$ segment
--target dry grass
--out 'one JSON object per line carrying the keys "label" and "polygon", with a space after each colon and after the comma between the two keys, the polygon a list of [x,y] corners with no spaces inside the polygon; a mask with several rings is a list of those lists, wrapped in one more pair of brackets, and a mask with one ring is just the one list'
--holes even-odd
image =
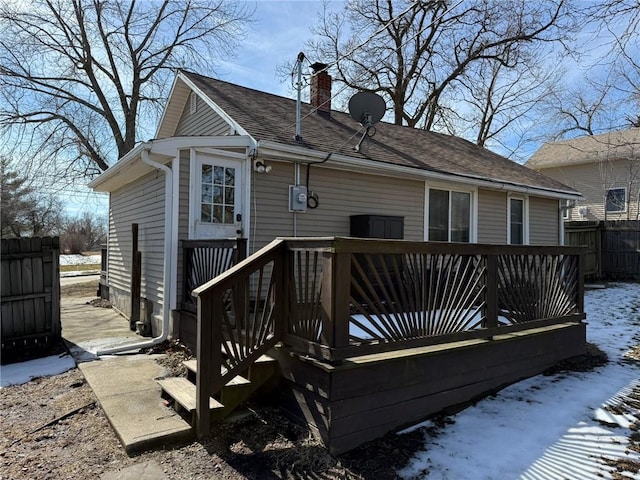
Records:
{"label": "dry grass", "polygon": [[93,270],[101,271],[101,264],[82,264],[80,265],[60,265],[60,272],[81,271],[95,271]]}

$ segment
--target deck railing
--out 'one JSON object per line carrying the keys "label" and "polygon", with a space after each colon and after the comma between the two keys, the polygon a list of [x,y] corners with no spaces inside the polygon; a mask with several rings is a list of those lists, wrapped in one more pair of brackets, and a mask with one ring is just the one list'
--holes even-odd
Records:
{"label": "deck railing", "polygon": [[287,241],[292,268],[288,276],[289,304],[288,328],[284,341],[307,354],[334,362],[353,356],[476,338],[491,338],[496,335],[568,321],[583,320],[583,285],[580,262],[582,249],[573,247],[546,247],[432,243],[335,238],[327,241],[326,245],[305,246],[302,241]]}
{"label": "deck railing", "polygon": [[181,308],[188,311],[196,312],[196,300],[191,293],[194,289],[219,275],[246,258],[247,239],[242,238],[234,239],[204,240],[182,240],[183,254],[183,290]]}
{"label": "deck railing", "polygon": [[197,355],[199,362],[197,381],[198,395],[198,433],[208,432],[208,413],[199,407],[208,405],[208,397],[278,341],[301,353],[328,362],[338,363],[349,357],[479,338],[491,339],[496,336],[517,331],[584,319],[583,304],[582,248],[434,243],[346,238],[316,238],[312,239],[279,239],[193,292],[198,299]]}

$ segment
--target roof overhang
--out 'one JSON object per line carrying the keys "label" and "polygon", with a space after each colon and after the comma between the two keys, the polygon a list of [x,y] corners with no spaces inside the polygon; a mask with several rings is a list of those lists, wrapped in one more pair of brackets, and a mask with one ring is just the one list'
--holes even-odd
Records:
{"label": "roof overhang", "polygon": [[578,200],[583,198],[579,192],[571,190],[557,190],[533,185],[521,184],[490,178],[453,173],[446,173],[360,158],[339,154],[333,154],[304,147],[293,146],[270,141],[258,141],[257,150],[258,156],[267,159],[313,164],[329,162],[333,168],[341,168],[346,170],[413,179],[431,180],[453,182],[496,190],[502,190],[516,193],[531,194],[543,197]]}
{"label": "roof overhang", "polygon": [[111,192],[127,184],[135,181],[145,175],[156,170],[152,167],[141,160],[141,153],[144,149],[148,149],[150,158],[159,163],[166,164],[178,156],[180,150],[195,148],[231,148],[236,149],[240,148],[249,149],[253,144],[251,138],[246,136],[200,136],[196,137],[173,137],[164,139],[154,140],[139,144],[112,166],[87,185],[96,192]]}

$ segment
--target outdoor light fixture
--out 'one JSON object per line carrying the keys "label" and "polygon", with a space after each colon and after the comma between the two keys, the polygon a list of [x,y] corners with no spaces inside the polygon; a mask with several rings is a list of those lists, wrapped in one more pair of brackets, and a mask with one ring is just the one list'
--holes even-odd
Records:
{"label": "outdoor light fixture", "polygon": [[254,171],[258,172],[259,173],[269,173],[272,169],[271,165],[266,165],[263,161],[259,160],[255,160],[257,161],[254,161]]}

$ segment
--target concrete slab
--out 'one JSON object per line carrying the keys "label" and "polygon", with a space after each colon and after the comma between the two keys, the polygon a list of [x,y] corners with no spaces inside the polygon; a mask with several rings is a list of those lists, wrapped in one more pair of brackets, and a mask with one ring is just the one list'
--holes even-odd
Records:
{"label": "concrete slab", "polygon": [[130,466],[125,468],[104,473],[100,476],[100,480],[164,480],[168,478],[159,464],[153,461],[149,461]]}
{"label": "concrete slab", "polygon": [[163,376],[165,371],[156,361],[161,355],[149,355],[140,354],[129,356],[113,356],[90,362],[81,363],[77,365],[94,392],[106,416],[123,446],[128,453],[154,447],[189,438],[193,435],[192,427],[178,415],[175,411],[164,406],[161,397],[161,389],[154,379]]}
{"label": "concrete slab", "polygon": [[[105,347],[138,342],[141,338],[130,331],[128,321],[112,309],[95,307],[85,304],[90,299],[68,298],[61,302],[61,319],[64,338],[80,370],[95,394],[101,407],[127,453],[159,446],[193,437],[193,429],[175,411],[164,406],[161,397],[161,390],[155,379],[165,375],[167,371],[156,361],[165,355],[150,355],[137,353],[97,357],[94,352]],[[113,477],[118,478],[143,478],[135,475],[131,477]]]}
{"label": "concrete slab", "polygon": [[144,339],[129,329],[129,321],[112,308],[95,307],[85,304],[93,298],[73,297],[68,298],[62,297],[61,302],[61,312],[62,336],[67,342],[78,345],[84,342],[107,338],[129,339],[131,343]]}

